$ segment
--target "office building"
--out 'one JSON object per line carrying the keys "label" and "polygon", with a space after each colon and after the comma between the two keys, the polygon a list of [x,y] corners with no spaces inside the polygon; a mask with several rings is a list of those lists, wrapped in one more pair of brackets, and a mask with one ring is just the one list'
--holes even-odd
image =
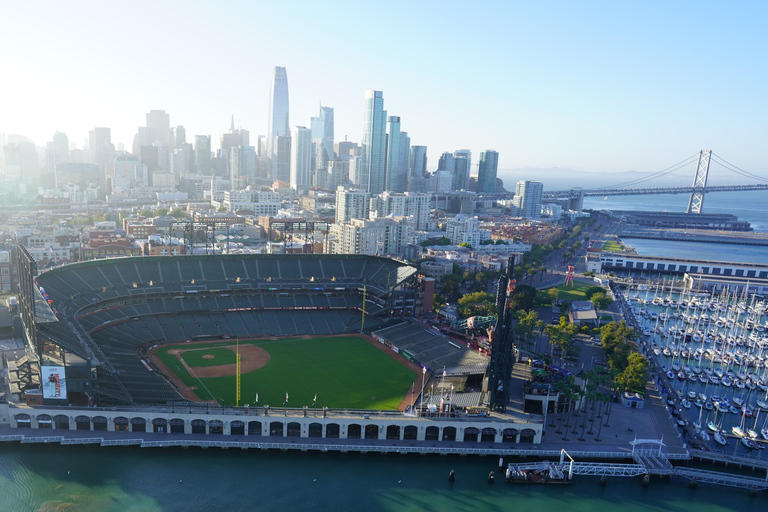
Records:
{"label": "office building", "polygon": [[361,155],[360,160],[356,168],[355,179],[355,184],[373,194],[383,193],[385,187],[386,161],[386,112],[383,108],[383,95],[381,91],[368,90],[365,94],[365,105],[364,124]]}
{"label": "office building", "polygon": [[498,152],[491,150],[486,150],[480,154],[477,183],[477,193],[495,193],[498,167]]}
{"label": "office building", "polygon": [[291,131],[290,183],[290,187],[301,193],[311,188],[313,181],[313,154],[312,131],[306,127],[300,126],[296,126]]}
{"label": "office building", "polygon": [[405,192],[407,188],[407,171],[410,140],[405,132],[400,131],[400,116],[389,116],[387,124],[387,145],[385,169],[385,186],[383,190],[393,192]]}
{"label": "office building", "polygon": [[543,191],[543,183],[538,181],[529,181],[518,181],[516,185],[515,195],[513,199],[514,206],[518,208],[520,215],[524,218],[531,219],[540,217]]}
{"label": "office building", "polygon": [[206,135],[195,135],[195,142],[194,150],[195,158],[195,172],[199,175],[208,175],[211,170],[211,143],[210,136]]}
{"label": "office building", "polygon": [[[274,67],[270,91],[269,116],[269,121],[267,137],[267,157],[271,163],[271,177],[277,179],[277,169],[279,157],[279,151],[291,147],[285,144],[281,146],[278,143],[278,137],[290,137],[289,112],[289,99],[287,75],[285,67]],[[287,155],[283,155],[282,161],[287,161]]]}
{"label": "office building", "polygon": [[336,216],[335,223],[341,223],[348,222],[354,218],[368,219],[369,215],[370,202],[371,194],[364,190],[348,190],[341,186],[336,188]]}

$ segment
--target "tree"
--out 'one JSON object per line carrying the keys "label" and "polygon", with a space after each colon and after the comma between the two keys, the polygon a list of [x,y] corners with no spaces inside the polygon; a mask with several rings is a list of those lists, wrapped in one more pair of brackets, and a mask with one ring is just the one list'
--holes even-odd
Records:
{"label": "tree", "polygon": [[616,382],[622,386],[624,390],[644,390],[646,381],[646,376],[648,368],[648,362],[642,354],[636,352],[631,354],[627,358],[627,365],[625,369],[617,375]]}
{"label": "tree", "polygon": [[543,278],[547,271],[547,267],[545,265],[541,265],[538,269],[541,277],[540,278],[540,282],[543,282]]}
{"label": "tree", "polygon": [[606,309],[613,301],[609,296],[608,298],[604,292],[600,292],[592,295],[590,299],[594,305],[596,310],[602,309]]}
{"label": "tree", "polygon": [[466,242],[462,242],[458,244],[458,247],[464,247],[462,248],[472,249],[472,245],[470,243]]}
{"label": "tree", "polygon": [[515,290],[510,297],[510,303],[513,310],[530,310],[534,307],[534,303],[536,295],[536,290],[534,287],[527,285],[519,285]]}
{"label": "tree", "polygon": [[547,293],[551,301],[550,303],[553,304],[557,303],[559,292],[558,288],[554,287],[547,290]]}
{"label": "tree", "polygon": [[517,324],[514,329],[515,333],[519,339],[525,343],[532,344],[534,337],[534,333],[536,329],[539,318],[538,312],[534,311],[517,310],[514,315],[517,320]]}
{"label": "tree", "polygon": [[446,246],[451,244],[451,240],[446,237],[441,237],[435,244],[435,245],[442,246]]}
{"label": "tree", "polygon": [[463,296],[458,299],[459,310],[459,314],[462,318],[466,318],[477,315],[484,316],[489,316],[494,313],[495,305],[495,297],[487,292],[475,292]]}
{"label": "tree", "polygon": [[459,287],[458,283],[454,280],[444,278],[448,276],[444,276],[440,288],[440,292],[446,302],[456,302],[460,297]]}
{"label": "tree", "polygon": [[587,288],[584,293],[585,293],[587,299],[589,300],[593,297],[592,296],[598,293],[602,293],[605,294],[605,290],[603,287],[599,286],[592,286],[588,288]]}

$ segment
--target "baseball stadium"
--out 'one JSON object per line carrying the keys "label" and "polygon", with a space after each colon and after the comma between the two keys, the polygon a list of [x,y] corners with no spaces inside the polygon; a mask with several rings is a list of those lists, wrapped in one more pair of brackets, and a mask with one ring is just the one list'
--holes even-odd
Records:
{"label": "baseball stadium", "polygon": [[540,425],[504,425],[512,420],[472,413],[504,400],[511,362],[500,363],[451,340],[413,320],[424,312],[425,290],[431,300],[430,284],[410,264],[378,256],[291,254],[269,255],[212,255],[112,258],[67,265],[41,272],[27,250],[21,246],[19,310],[27,345],[26,356],[8,364],[19,396],[9,411],[10,423],[19,428],[249,436],[465,441],[498,443],[540,440]]}

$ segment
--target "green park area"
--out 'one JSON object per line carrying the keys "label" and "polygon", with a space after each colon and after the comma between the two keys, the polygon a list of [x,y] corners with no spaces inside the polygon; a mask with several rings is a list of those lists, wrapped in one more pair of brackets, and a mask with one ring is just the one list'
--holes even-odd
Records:
{"label": "green park area", "polygon": [[619,252],[623,251],[621,246],[618,242],[614,241],[605,241],[602,246],[602,250],[608,252]]}
{"label": "green park area", "polygon": [[570,285],[562,284],[554,288],[558,289],[558,295],[557,300],[560,301],[566,300],[573,301],[587,300],[586,291],[590,288],[594,287],[594,284],[577,282],[579,281],[574,281],[574,286],[572,289]]}
{"label": "green park area", "polygon": [[[288,392],[288,407],[312,406],[317,395],[316,407],[394,410],[398,407],[419,375],[361,337],[347,336],[341,337],[240,341],[240,346],[247,344],[255,345],[269,352],[269,362],[257,370],[241,374],[241,397],[239,405],[249,404],[263,406],[283,407]],[[235,353],[221,345],[232,346],[232,339],[223,342],[191,345],[185,344],[167,346],[157,349],[156,354],[188,387],[196,387],[195,393],[202,401],[214,400],[223,405],[236,405],[236,375],[212,378],[197,378],[189,373],[170,350],[184,350],[184,361],[190,366],[210,366],[213,361],[219,364],[235,364]],[[203,358],[205,354],[214,355],[214,358]]]}

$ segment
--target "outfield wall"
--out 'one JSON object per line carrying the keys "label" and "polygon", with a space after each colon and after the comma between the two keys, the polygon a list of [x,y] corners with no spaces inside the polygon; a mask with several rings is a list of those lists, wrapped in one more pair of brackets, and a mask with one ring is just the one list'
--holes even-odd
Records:
{"label": "outfield wall", "polygon": [[355,414],[345,411],[314,409],[269,409],[268,413],[262,408],[213,408],[178,406],[153,409],[141,408],[108,408],[34,407],[10,403],[0,404],[0,423],[9,423],[12,428],[38,428],[40,436],[55,436],[57,432],[76,431],[131,432],[144,437],[156,432],[160,434],[204,434],[213,441],[230,442],[235,435],[240,440],[275,442],[288,439],[315,438],[350,440],[463,442],[472,443],[482,442],[494,445],[514,444],[522,442],[541,443],[543,423],[516,422],[506,417],[471,418],[416,417],[390,411],[369,411],[364,414]]}

